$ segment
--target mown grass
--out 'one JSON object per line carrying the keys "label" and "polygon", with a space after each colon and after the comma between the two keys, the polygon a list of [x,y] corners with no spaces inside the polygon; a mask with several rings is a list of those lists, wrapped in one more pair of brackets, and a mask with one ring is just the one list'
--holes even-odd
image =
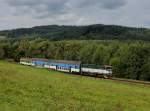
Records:
{"label": "mown grass", "polygon": [[46,69],[41,69],[5,62],[0,60],[0,111],[150,111],[150,86],[141,85],[137,84],[130,84],[126,83],[114,82],[109,80],[105,80],[87,77],[75,76],[53,71],[50,71]]}

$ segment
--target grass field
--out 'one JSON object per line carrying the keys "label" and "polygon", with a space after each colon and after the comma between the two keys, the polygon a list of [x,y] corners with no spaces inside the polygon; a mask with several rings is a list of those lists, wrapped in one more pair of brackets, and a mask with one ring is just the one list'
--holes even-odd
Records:
{"label": "grass field", "polygon": [[104,80],[96,78],[84,77],[65,74],[59,72],[51,71],[44,69],[40,69],[21,65],[13,63],[3,62],[5,61],[0,61],[0,111],[150,111],[150,86],[146,85],[134,84],[123,83],[119,82],[115,82],[108,80]]}

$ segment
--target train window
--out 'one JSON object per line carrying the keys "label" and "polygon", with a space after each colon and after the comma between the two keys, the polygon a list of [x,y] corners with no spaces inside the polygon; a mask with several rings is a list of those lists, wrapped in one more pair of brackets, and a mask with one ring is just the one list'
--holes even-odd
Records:
{"label": "train window", "polygon": [[78,66],[75,66],[75,69],[78,69]]}

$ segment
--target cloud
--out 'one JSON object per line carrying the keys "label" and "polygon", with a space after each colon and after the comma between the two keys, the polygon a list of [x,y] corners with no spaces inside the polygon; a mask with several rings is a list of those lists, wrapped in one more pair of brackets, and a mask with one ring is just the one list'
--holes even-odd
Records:
{"label": "cloud", "polygon": [[119,8],[125,5],[126,3],[126,1],[124,0],[103,0],[102,6],[106,9],[114,9]]}
{"label": "cloud", "polygon": [[46,25],[53,24],[74,25],[79,25],[96,24],[100,23],[107,24],[113,24],[131,26],[146,27],[150,27],[149,22],[150,24],[150,18],[149,14],[150,6],[149,8],[150,1],[148,0],[136,1],[138,0],[0,0],[0,25],[1,25],[0,29],[14,28],[21,27],[30,27],[36,25]]}
{"label": "cloud", "polygon": [[16,15],[27,14],[31,16],[39,18],[48,17],[53,14],[53,15],[57,14],[61,14],[65,12],[64,11],[65,6],[64,6],[67,0],[5,0],[5,3],[9,5],[9,6],[14,8],[15,10],[16,11],[12,14]]}
{"label": "cloud", "polygon": [[17,15],[20,14],[24,14],[31,13],[29,14],[34,16],[32,17],[42,18],[49,17],[53,15],[56,15],[65,14],[69,12],[69,10],[77,9],[78,8],[82,9],[86,9],[94,7],[101,8],[101,7],[105,9],[110,9],[112,10],[120,7],[124,5],[125,4],[125,0],[5,0],[4,3],[5,3],[9,5],[9,6],[14,8],[14,10],[16,10],[13,14]]}
{"label": "cloud", "polygon": [[119,7],[124,5],[125,4],[125,0],[5,0],[5,2],[12,6],[36,6],[41,5],[39,4],[46,5],[52,7],[56,7],[57,10],[58,6],[60,7],[64,7],[65,5],[63,4],[70,3],[72,4],[70,5],[76,5],[78,8],[78,6],[80,7],[84,7],[96,5],[99,4],[97,5],[102,5],[103,7],[107,9],[111,9]]}
{"label": "cloud", "polygon": [[88,7],[86,6],[90,7],[88,6],[92,7],[95,6],[105,9],[115,9],[125,5],[126,1],[125,3],[125,0],[83,0],[81,1],[77,0],[77,2],[80,8],[81,7]]}

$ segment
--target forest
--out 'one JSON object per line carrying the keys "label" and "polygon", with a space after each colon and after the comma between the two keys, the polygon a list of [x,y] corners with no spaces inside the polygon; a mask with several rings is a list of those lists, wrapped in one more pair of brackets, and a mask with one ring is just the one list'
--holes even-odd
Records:
{"label": "forest", "polygon": [[150,81],[150,44],[149,42],[141,41],[132,41],[128,40],[128,41],[107,40],[72,40],[56,41],[52,41],[48,39],[38,38],[34,39],[30,39],[22,38],[24,39],[14,40],[8,40],[6,39],[0,40],[0,59],[12,59],[18,62],[21,57],[28,57],[43,58],[61,60],[78,60],[83,62],[84,63],[92,64],[107,65],[112,65],[115,78],[116,77],[125,78],[139,80],[143,80]]}
{"label": "forest", "polygon": [[19,38],[35,38],[39,37],[44,38],[48,38],[48,39],[57,41],[60,40],[139,40],[150,41],[150,30],[145,28],[140,28],[126,27],[122,26],[110,25],[96,24],[96,25],[78,26],[64,26],[54,25],[42,26],[38,26],[30,28],[26,28],[16,29],[10,30],[0,31],[0,38],[18,39]]}

